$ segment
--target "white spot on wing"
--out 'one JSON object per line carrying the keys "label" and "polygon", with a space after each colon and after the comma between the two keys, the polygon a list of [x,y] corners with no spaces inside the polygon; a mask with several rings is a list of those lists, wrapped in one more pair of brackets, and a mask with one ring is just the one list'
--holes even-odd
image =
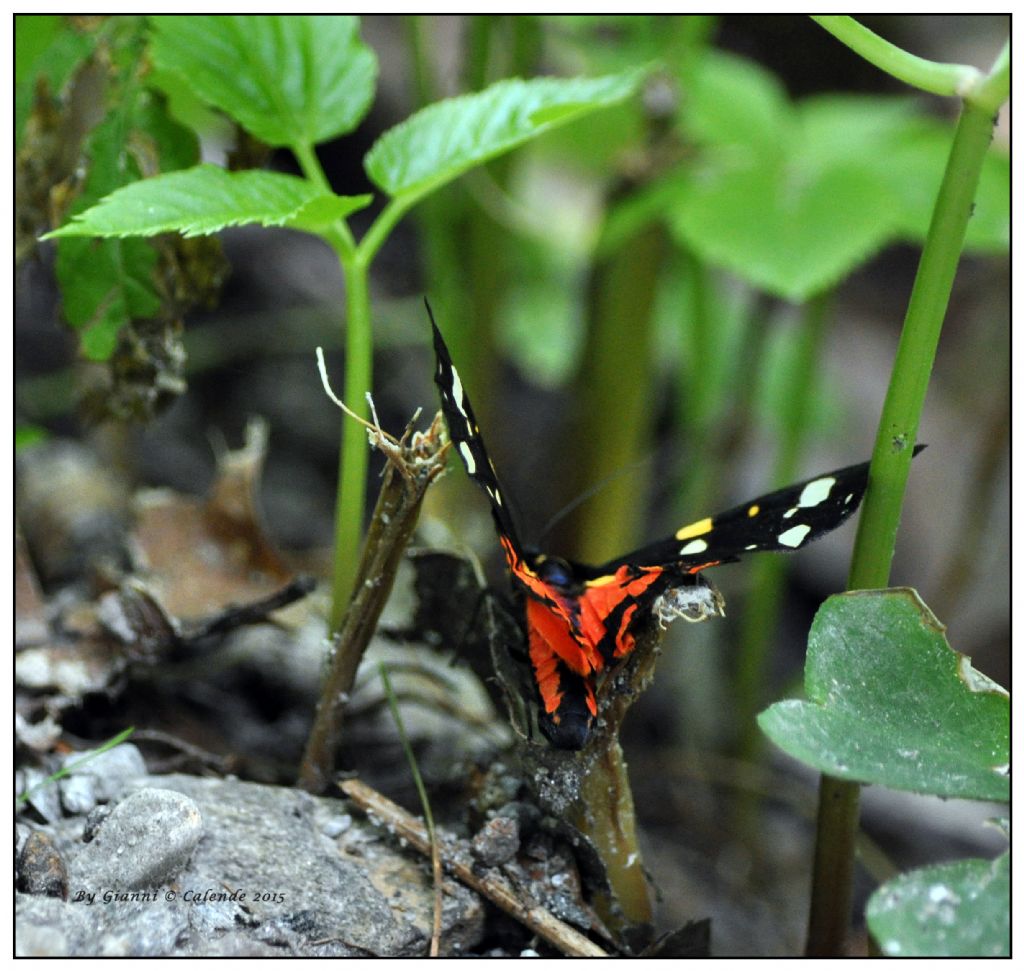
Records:
{"label": "white spot on wing", "polygon": [[797,505],[802,508],[814,507],[827,499],[837,480],[832,476],[828,476],[814,480],[807,484],[802,491]]}
{"label": "white spot on wing", "polygon": [[457,409],[462,416],[468,419],[465,411],[464,400],[464,392],[460,377],[455,367],[451,366],[452,386],[452,396]]}
{"label": "white spot on wing", "polygon": [[459,449],[467,468],[468,474],[473,475],[476,471],[476,463],[471,450],[467,442],[459,442]]}
{"label": "white spot on wing", "polygon": [[810,525],[802,524],[793,527],[778,536],[778,542],[783,545],[795,548],[799,547],[811,530]]}
{"label": "white spot on wing", "polygon": [[695,539],[680,549],[680,555],[685,556],[703,552],[708,548],[707,543],[701,539]]}
{"label": "white spot on wing", "polygon": [[783,515],[783,519],[788,519],[795,515],[798,510],[798,507],[792,507],[786,511]]}
{"label": "white spot on wing", "polygon": [[743,548],[747,551],[752,551],[757,549],[758,548],[757,544],[750,544]]}

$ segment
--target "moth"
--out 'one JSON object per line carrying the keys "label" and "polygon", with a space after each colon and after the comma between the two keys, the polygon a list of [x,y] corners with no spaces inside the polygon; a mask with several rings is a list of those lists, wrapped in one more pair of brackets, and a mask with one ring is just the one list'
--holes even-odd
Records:
{"label": "moth", "polygon": [[428,305],[433,331],[436,366],[435,378],[450,439],[469,476],[485,492],[513,583],[523,595],[530,662],[540,702],[538,724],[553,746],[580,750],[586,743],[598,713],[596,689],[602,677],[621,663],[634,649],[637,630],[653,615],[700,620],[722,612],[723,601],[715,588],[701,576],[702,571],[756,552],[793,552],[843,524],[855,512],[867,488],[869,463],[862,463],[822,474],[680,527],[674,534],[597,566],[579,563],[527,548],[521,541],[464,386]]}

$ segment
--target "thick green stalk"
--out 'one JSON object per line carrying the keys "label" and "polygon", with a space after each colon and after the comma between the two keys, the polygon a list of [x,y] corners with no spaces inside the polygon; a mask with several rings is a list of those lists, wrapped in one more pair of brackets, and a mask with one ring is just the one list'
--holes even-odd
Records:
{"label": "thick green stalk", "polygon": [[721,350],[715,344],[715,320],[710,305],[711,271],[690,249],[680,248],[681,265],[690,281],[690,302],[681,318],[682,339],[688,350],[689,365],[681,373],[677,397],[679,408],[676,419],[677,433],[680,441],[677,477],[680,505],[676,511],[680,522],[687,522],[689,514],[701,515],[713,483],[718,483],[716,463],[709,458],[718,451],[711,446],[715,418],[715,393],[714,368],[709,364]]}
{"label": "thick green stalk", "polygon": [[993,120],[988,112],[966,102],[961,116],[917,273],[879,425],[872,459],[871,484],[861,512],[848,589],[881,588],[887,585],[903,493],[928,384],[984,157],[991,139]]}
{"label": "thick green stalk", "polygon": [[[365,500],[368,451],[365,427],[355,421],[344,420],[342,424],[341,445],[339,460],[339,485],[336,499],[334,565],[330,630],[333,634],[340,629],[347,609],[357,568]],[[367,418],[369,409],[366,395],[371,390],[372,372],[372,330],[369,291],[368,262],[358,259],[343,264],[346,280],[346,342],[344,400],[347,406],[360,417]]]}
{"label": "thick green stalk", "polygon": [[643,229],[602,262],[594,265],[588,305],[589,330],[576,388],[577,406],[575,441],[580,447],[570,458],[574,490],[577,494],[597,483],[604,485],[572,518],[574,529],[572,540],[563,544],[584,562],[602,562],[637,542],[649,474],[635,468],[651,441],[653,371],[651,362],[652,318],[657,285],[667,248],[666,231],[658,224]]}
{"label": "thick green stalk", "polygon": [[859,786],[824,774],[820,777],[817,831],[808,933],[805,952],[806,956],[843,956],[851,912],[856,842],[859,826]]}
{"label": "thick green stalk", "polygon": [[422,15],[410,15],[405,18],[406,32],[410,59],[413,102],[416,109],[422,108],[437,99],[435,79],[427,58],[427,49],[433,39],[426,36],[426,21]]}
{"label": "thick green stalk", "polygon": [[[341,440],[334,526],[334,570],[329,630],[333,635],[340,630],[347,610],[358,563],[365,497],[368,451],[363,427],[356,422],[343,420],[341,424]],[[323,235],[337,254],[346,283],[346,344],[344,398],[347,406],[360,417],[366,418],[369,410],[366,395],[371,390],[372,370],[372,332],[368,277],[370,257],[359,259],[349,225],[343,220],[339,220]],[[297,141],[291,148],[306,179],[327,193],[332,191],[312,145]]]}
{"label": "thick green stalk", "polygon": [[[921,257],[880,421],[872,461],[870,486],[862,508],[848,584],[849,589],[882,588],[887,586],[904,490],[932,366],[984,158],[991,139],[993,119],[989,100],[992,86],[983,83],[978,90],[984,96],[965,102]],[[819,822],[813,875],[811,911],[807,945],[808,954],[841,954],[852,904],[854,842],[850,835],[850,818],[856,820],[860,786],[823,777],[819,806]]]}

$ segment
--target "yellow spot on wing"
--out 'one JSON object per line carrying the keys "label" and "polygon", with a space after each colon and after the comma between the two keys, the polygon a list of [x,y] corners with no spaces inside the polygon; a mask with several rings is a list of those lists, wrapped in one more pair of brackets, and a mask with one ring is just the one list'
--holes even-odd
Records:
{"label": "yellow spot on wing", "polygon": [[616,581],[617,577],[613,574],[603,576],[594,579],[586,581],[586,586],[593,587],[602,586],[612,582]]}
{"label": "yellow spot on wing", "polygon": [[683,527],[674,535],[677,540],[684,540],[707,533],[712,529],[712,520],[709,516],[703,519]]}
{"label": "yellow spot on wing", "polygon": [[748,508],[747,513],[748,517],[752,518],[758,515],[760,511],[760,505],[754,504]]}

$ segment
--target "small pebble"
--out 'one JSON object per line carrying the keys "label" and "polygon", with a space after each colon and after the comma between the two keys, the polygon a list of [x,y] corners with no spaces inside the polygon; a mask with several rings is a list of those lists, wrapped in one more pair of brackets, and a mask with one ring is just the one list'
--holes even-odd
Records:
{"label": "small pebble", "polygon": [[65,864],[51,837],[41,831],[34,831],[27,838],[17,861],[17,889],[24,893],[55,897],[66,900],[68,895],[68,876]]}
{"label": "small pebble", "polygon": [[[76,769],[72,769],[72,774],[60,781],[61,802],[68,815],[85,815],[99,803],[107,802],[123,789],[127,781],[147,775],[147,770],[144,759],[138,749],[133,744],[121,744],[92,758]],[[86,751],[69,754],[64,760],[64,767],[72,766],[91,753]]]}
{"label": "small pebble", "polygon": [[323,825],[321,830],[324,835],[331,839],[335,839],[349,829],[352,824],[352,816],[348,814],[334,816],[327,820]]}
{"label": "small pebble", "polygon": [[147,788],[133,793],[113,808],[76,860],[75,872],[76,882],[120,890],[142,889],[168,883],[185,867],[202,834],[202,818],[196,803],[188,797],[170,790]]}
{"label": "small pebble", "polygon": [[486,866],[494,867],[511,861],[519,850],[520,840],[518,820],[513,816],[496,816],[488,821],[475,836],[471,845],[471,852],[476,859]]}

